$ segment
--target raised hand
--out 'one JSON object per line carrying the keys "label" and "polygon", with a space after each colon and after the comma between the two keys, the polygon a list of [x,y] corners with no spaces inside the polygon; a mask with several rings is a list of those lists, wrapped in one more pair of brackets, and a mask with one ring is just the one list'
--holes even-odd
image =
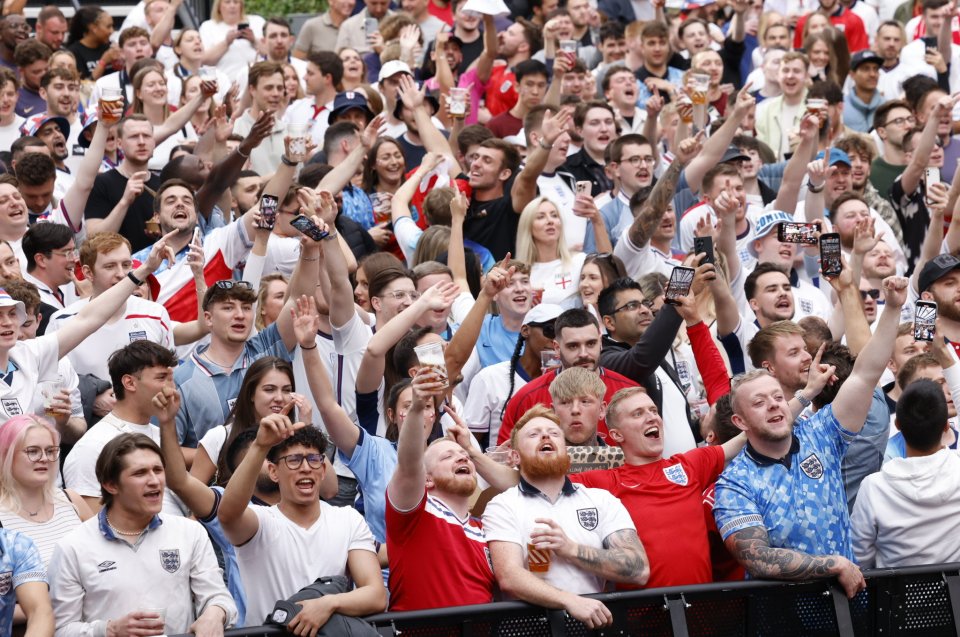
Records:
{"label": "raised hand", "polygon": [[181,403],[181,397],[179,393],[173,385],[169,384],[164,386],[153,398],[151,402],[154,410],[152,415],[156,416],[158,421],[162,423],[167,422],[174,422]]}
{"label": "raised hand", "polygon": [[175,263],[175,255],[169,243],[179,232],[178,230],[173,230],[154,243],[144,265],[148,268],[151,273],[155,272],[160,266],[165,258],[171,266]]}
{"label": "raised hand", "polygon": [[895,308],[901,308],[906,301],[907,292],[909,283],[906,277],[891,276],[883,280],[882,285],[884,294],[885,306],[892,306]]}
{"label": "raised hand", "polygon": [[836,366],[825,364],[821,362],[822,356],[825,350],[825,342],[819,348],[810,366],[806,385],[803,391],[805,397],[811,399],[819,395],[826,386],[837,381],[836,370]]}
{"label": "raised hand", "polygon": [[468,209],[468,201],[466,196],[461,190],[457,189],[455,196],[451,199],[450,206],[451,216],[454,223],[458,221],[462,224]]}
{"label": "raised hand", "polygon": [[303,295],[295,301],[295,305],[291,309],[291,314],[293,318],[293,325],[294,333],[298,343],[303,347],[310,349],[316,348],[316,338],[320,325],[320,321],[315,302],[312,298]]}
{"label": "raised hand", "polygon": [[828,178],[834,174],[837,170],[837,166],[829,166],[831,149],[827,147],[823,159],[816,159],[808,164],[807,168],[808,180],[813,187],[819,188],[825,184]]}
{"label": "raised hand", "polygon": [[482,292],[490,298],[495,297],[497,293],[508,287],[512,278],[516,271],[516,268],[512,266],[508,268],[506,265],[511,260],[511,254],[508,252],[503,260],[491,269],[487,274],[483,282]]}
{"label": "raised hand", "polygon": [[372,120],[363,131],[361,135],[361,143],[368,151],[375,144],[380,134],[380,128],[385,124],[386,119],[383,113],[380,113]]}
{"label": "raised hand", "polygon": [[854,230],[854,236],[853,249],[854,253],[862,256],[866,254],[876,246],[880,239],[880,235],[875,232],[875,220],[872,216],[858,221]]}
{"label": "raised hand", "polygon": [[701,130],[694,137],[686,138],[679,143],[675,153],[675,161],[680,161],[682,165],[688,164],[694,157],[700,153],[703,147],[703,142],[705,135],[705,131]]}
{"label": "raised hand", "polygon": [[428,310],[436,311],[440,311],[450,307],[460,292],[459,286],[455,283],[449,281],[435,284],[426,290],[421,296],[419,300],[425,305]]}
{"label": "raised hand", "polygon": [[261,419],[256,438],[256,443],[262,448],[269,449],[290,437],[294,435],[296,431],[306,426],[303,422],[292,423],[288,415],[294,406],[292,401],[284,406],[280,413],[272,413]]}
{"label": "raised hand", "polygon": [[557,112],[549,112],[544,115],[541,133],[543,137],[543,141],[548,145],[552,145],[567,129],[572,117],[572,112],[569,108],[561,107]]}
{"label": "raised hand", "polygon": [[425,87],[418,88],[412,77],[403,73],[399,80],[399,96],[405,106],[413,110],[423,105],[425,94]]}

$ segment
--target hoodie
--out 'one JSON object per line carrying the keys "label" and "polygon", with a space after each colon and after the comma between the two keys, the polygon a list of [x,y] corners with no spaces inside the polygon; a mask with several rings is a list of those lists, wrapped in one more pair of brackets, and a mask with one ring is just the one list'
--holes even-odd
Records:
{"label": "hoodie", "polygon": [[851,517],[854,552],[861,568],[886,568],[954,562],[960,560],[960,457],[955,450],[942,449],[931,456],[892,459],[880,471],[864,478]]}

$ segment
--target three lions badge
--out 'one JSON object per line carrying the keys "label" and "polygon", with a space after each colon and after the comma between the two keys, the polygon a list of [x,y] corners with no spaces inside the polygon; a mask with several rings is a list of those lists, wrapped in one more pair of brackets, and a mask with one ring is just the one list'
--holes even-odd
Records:
{"label": "three lions badge", "polygon": [[161,549],[159,552],[162,566],[168,573],[175,573],[181,566],[180,554],[178,549]]}

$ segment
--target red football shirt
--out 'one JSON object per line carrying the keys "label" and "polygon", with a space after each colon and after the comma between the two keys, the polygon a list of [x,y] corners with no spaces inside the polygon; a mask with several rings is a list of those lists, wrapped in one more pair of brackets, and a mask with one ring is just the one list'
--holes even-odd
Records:
{"label": "red football shirt", "polygon": [[707,527],[714,581],[741,581],[745,579],[745,569],[727,549],[719,532],[713,512],[715,501],[715,482],[703,492],[703,510],[705,522]]}
{"label": "red football shirt", "polygon": [[491,561],[480,519],[471,517],[463,521],[438,498],[426,495],[415,509],[406,513],[398,512],[390,502],[388,493],[385,518],[390,574],[389,583],[391,612],[488,603],[493,599],[494,578]]}
{"label": "red football shirt", "polygon": [[516,87],[516,79],[514,73],[508,65],[498,65],[493,68],[485,90],[485,105],[492,117],[499,115],[513,107],[518,102],[518,95]]}
{"label": "red football shirt", "polygon": [[[549,385],[556,377],[557,370],[553,369],[535,379],[517,391],[507,404],[498,437],[497,445],[505,443],[510,439],[510,434],[517,420],[529,409],[539,403],[548,407],[552,406],[552,399],[549,393]],[[607,369],[599,368],[600,377],[606,387],[604,401],[608,404],[616,392],[627,387],[635,387],[639,384],[622,375]],[[616,442],[609,436],[605,420],[601,419],[598,424],[597,433],[608,445],[616,446]]]}
{"label": "red football shirt", "polygon": [[[863,22],[860,17],[848,9],[842,8],[840,13],[829,16],[830,21],[843,35],[846,40],[851,54],[869,48],[869,40]],[[803,28],[809,14],[800,17],[795,27],[794,48],[798,49],[802,47]]]}
{"label": "red football shirt", "polygon": [[[717,479],[724,467],[724,450],[719,445],[696,449],[645,465],[626,465],[610,470],[598,470],[569,475],[570,480],[592,487],[605,489],[621,500],[631,516],[650,562],[650,577],[646,588],[708,583],[713,581],[707,533],[702,506],[702,491]],[[617,590],[632,590],[640,587],[618,583]]]}

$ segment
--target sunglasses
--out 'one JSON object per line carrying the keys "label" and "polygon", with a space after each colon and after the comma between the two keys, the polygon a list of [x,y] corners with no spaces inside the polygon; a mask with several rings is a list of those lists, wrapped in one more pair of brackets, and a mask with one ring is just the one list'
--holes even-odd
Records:
{"label": "sunglasses", "polygon": [[880,293],[880,289],[872,289],[868,290],[860,290],[861,299],[865,300],[869,297],[875,300],[879,299]]}

